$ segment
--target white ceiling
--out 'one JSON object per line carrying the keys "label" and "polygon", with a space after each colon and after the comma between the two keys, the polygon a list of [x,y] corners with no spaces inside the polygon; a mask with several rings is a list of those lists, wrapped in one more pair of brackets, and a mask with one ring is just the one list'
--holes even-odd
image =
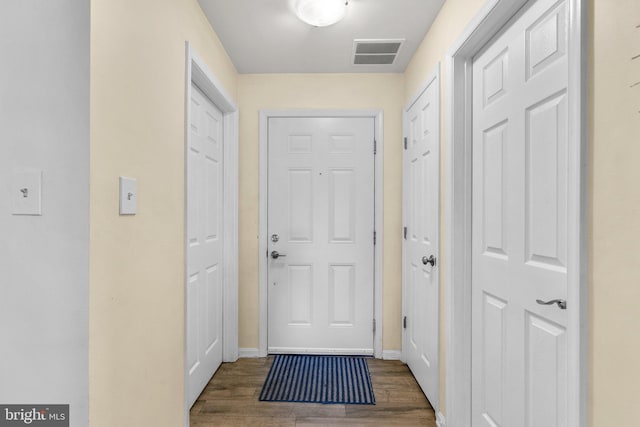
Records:
{"label": "white ceiling", "polygon": [[[403,72],[445,0],[349,0],[346,17],[340,22],[331,26],[319,28],[312,27],[298,20],[293,11],[293,0],[198,0],[201,6],[239,73],[293,73],[380,72]],[[406,39],[393,65],[353,65],[353,39]]]}

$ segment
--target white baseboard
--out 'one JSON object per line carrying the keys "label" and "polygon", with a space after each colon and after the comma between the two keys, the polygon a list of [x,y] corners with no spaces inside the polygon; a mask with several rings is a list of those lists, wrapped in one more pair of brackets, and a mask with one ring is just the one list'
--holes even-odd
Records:
{"label": "white baseboard", "polygon": [[436,426],[439,427],[446,427],[446,422],[445,417],[439,410],[436,415]]}
{"label": "white baseboard", "polygon": [[260,357],[259,354],[259,350],[256,348],[239,348],[239,358],[256,358]]}
{"label": "white baseboard", "polygon": [[[257,348],[239,348],[239,358],[256,358],[261,357]],[[382,354],[382,360],[401,360],[401,351],[397,350],[384,350]],[[350,355],[353,352],[349,352]]]}
{"label": "white baseboard", "polygon": [[384,350],[382,354],[382,359],[385,360],[401,360],[401,351],[397,350]]}
{"label": "white baseboard", "polygon": [[314,348],[310,349],[306,348],[286,347],[272,347],[270,346],[268,350],[270,354],[282,354],[315,355],[344,355],[373,356],[373,349],[364,349],[352,348],[348,349],[334,348]]}

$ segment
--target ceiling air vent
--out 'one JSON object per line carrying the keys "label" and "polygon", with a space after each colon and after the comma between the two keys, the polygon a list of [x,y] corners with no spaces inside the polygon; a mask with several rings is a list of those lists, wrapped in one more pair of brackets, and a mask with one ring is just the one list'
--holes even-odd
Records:
{"label": "ceiling air vent", "polygon": [[354,39],[354,48],[353,65],[392,65],[396,58],[405,39]]}

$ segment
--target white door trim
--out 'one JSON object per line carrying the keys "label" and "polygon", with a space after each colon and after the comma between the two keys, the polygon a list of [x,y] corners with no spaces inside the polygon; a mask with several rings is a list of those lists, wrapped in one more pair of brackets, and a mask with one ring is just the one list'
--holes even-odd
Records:
{"label": "white door trim", "polygon": [[382,359],[382,265],[383,243],[383,140],[383,110],[320,110],[310,109],[298,110],[260,110],[260,192],[259,247],[259,339],[258,357],[263,357],[267,355],[268,350],[268,331],[267,324],[268,320],[267,273],[268,265],[266,256],[268,245],[267,235],[268,153],[268,119],[274,117],[343,117],[374,118],[375,124],[375,138],[377,142],[377,153],[375,157],[375,204],[374,211],[377,236],[377,242],[374,248],[374,316],[376,323],[376,327],[374,335],[374,357]]}
{"label": "white door trim", "polygon": [[[224,219],[223,302],[223,361],[230,362],[238,360],[238,109],[232,98],[213,74],[188,41],[186,45],[185,101],[185,156],[184,160],[185,180],[185,196],[184,205],[185,211],[184,236],[187,232],[186,198],[187,192],[187,153],[190,135],[189,129],[191,89],[192,83],[196,84],[224,115],[224,135],[223,139],[224,151]],[[187,251],[185,238],[185,271],[184,282],[185,300],[184,304],[185,320],[185,336],[184,347],[186,364],[186,315]],[[189,409],[187,401],[187,388],[185,387],[185,425],[189,426]],[[185,363],[185,385],[188,372]]]}
{"label": "white door trim", "polygon": [[[444,281],[446,296],[446,396],[447,424],[456,427],[469,427],[471,422],[471,192],[471,123],[472,58],[510,19],[528,0],[488,0],[446,54],[446,103],[448,110],[446,118],[446,136],[445,239],[446,255]],[[587,421],[587,242],[587,175],[586,80],[587,9],[585,0],[567,0],[569,15],[569,131],[568,264],[568,304],[576,308],[568,312],[568,324],[570,329],[576,332],[568,343],[569,363],[569,386],[568,418],[570,427],[587,427]]]}

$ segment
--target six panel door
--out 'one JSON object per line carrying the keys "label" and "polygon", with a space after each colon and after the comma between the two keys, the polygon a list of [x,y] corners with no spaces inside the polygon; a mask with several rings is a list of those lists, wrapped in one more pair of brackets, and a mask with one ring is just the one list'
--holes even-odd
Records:
{"label": "six panel door", "polygon": [[223,115],[196,85],[192,84],[190,112],[190,135],[187,156],[187,288],[186,296],[187,330],[187,383],[189,406],[193,404],[222,362],[222,311],[223,209]]}
{"label": "six panel door", "polygon": [[374,118],[290,118],[270,118],[268,122],[268,240],[268,281],[268,352],[273,353],[328,353],[373,354],[374,244]]}
{"label": "six panel door", "polygon": [[472,418],[474,426],[490,426],[558,427],[567,425],[567,338],[567,312],[557,303],[542,305],[536,301],[567,300],[567,230],[568,118],[567,1],[539,0],[520,12],[511,22],[474,60],[473,71],[472,344]]}
{"label": "six panel door", "polygon": [[439,145],[440,141],[439,122],[440,118],[439,77],[434,77],[425,90],[405,114],[406,147],[403,157],[403,181],[404,191],[403,200],[404,220],[406,228],[403,247],[404,295],[404,323],[403,346],[405,360],[433,407],[438,409],[439,393],[439,290],[438,265],[439,241],[439,185]]}

